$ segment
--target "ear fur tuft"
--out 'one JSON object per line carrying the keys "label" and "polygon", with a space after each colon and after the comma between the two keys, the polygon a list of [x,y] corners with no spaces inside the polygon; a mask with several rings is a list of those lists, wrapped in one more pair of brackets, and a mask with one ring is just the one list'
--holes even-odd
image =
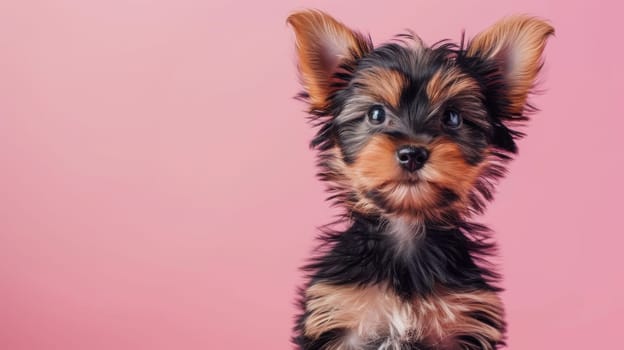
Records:
{"label": "ear fur tuft", "polygon": [[333,91],[332,82],[333,76],[344,62],[362,57],[372,49],[372,43],[361,34],[352,30],[326,13],[316,10],[306,10],[292,14],[288,17],[287,22],[293,28],[296,38],[296,47],[302,84],[308,96],[312,109],[324,110],[328,103],[328,99]]}
{"label": "ear fur tuft", "polygon": [[526,107],[528,96],[535,84],[536,78],[543,64],[542,55],[548,38],[555,33],[553,27],[545,21],[525,15],[518,15],[501,20],[479,34],[468,44],[467,55],[495,63],[501,72],[508,91],[508,99],[510,103],[510,113],[521,116]]}

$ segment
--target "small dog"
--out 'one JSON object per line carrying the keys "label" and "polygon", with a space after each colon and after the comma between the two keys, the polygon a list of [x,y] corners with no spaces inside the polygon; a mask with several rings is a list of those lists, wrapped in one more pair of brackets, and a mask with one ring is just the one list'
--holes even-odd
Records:
{"label": "small dog", "polygon": [[319,130],[310,145],[319,151],[320,179],[326,182],[333,201],[346,209],[339,222],[347,224],[345,230],[324,229],[319,253],[304,268],[308,275],[308,283],[300,292],[301,315],[297,318],[293,341],[299,349],[449,349],[495,349],[504,344],[506,326],[500,297],[499,276],[485,260],[495,249],[486,227],[470,221],[471,216],[484,210],[485,203],[491,199],[495,182],[504,175],[506,164],[517,151],[516,140],[524,135],[517,129],[535,109],[527,101],[543,63],[542,55],[547,39],[555,30],[546,22],[529,16],[516,16],[503,19],[464,44],[464,38],[458,46],[445,40],[428,47],[413,33],[398,35],[394,41],[374,48],[370,38],[352,30],[323,12],[307,10],[290,15],[287,21],[295,31],[299,72],[304,91],[299,96],[309,103],[309,113]]}

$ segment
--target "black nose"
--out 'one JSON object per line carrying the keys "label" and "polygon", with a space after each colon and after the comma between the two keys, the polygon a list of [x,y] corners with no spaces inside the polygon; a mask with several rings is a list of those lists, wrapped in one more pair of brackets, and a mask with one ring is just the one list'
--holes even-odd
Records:
{"label": "black nose", "polygon": [[402,167],[410,172],[413,172],[423,167],[429,156],[429,152],[424,148],[415,146],[407,145],[399,148],[397,152],[397,158],[399,163]]}

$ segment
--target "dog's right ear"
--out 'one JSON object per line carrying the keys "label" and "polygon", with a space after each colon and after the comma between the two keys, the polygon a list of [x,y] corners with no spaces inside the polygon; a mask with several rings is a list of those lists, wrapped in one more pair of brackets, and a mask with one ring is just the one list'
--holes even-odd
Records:
{"label": "dog's right ear", "polygon": [[298,63],[302,84],[309,97],[309,101],[312,109],[321,110],[326,110],[329,97],[336,88],[333,84],[334,74],[339,70],[341,65],[361,57],[372,50],[372,43],[360,33],[355,32],[325,13],[315,10],[307,10],[291,14],[286,21],[294,30],[296,37],[296,46],[298,57]]}

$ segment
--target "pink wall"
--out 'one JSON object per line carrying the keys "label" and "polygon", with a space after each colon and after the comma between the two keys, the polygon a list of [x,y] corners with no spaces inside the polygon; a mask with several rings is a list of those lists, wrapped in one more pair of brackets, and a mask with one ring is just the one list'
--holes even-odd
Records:
{"label": "pink wall", "polygon": [[613,1],[438,1],[327,2],[191,0],[25,1],[0,1],[0,321],[0,349],[288,349],[294,291],[301,275],[297,270],[313,245],[314,227],[330,221],[321,186],[314,178],[313,155],[306,146],[312,132],[304,122],[303,105],[290,98],[299,90],[294,69],[293,35],[285,25],[286,14],[301,7],[321,7],[359,29],[371,32],[378,43],[409,27],[430,43],[445,37],[458,39],[462,28],[472,35],[506,13],[527,12],[551,19],[558,34],[549,44],[544,77],[547,93],[534,100],[543,110],[534,119],[515,162],[485,220],[499,232],[510,325],[510,349],[620,349],[624,303],[621,214],[624,111],[622,100],[622,8]]}

